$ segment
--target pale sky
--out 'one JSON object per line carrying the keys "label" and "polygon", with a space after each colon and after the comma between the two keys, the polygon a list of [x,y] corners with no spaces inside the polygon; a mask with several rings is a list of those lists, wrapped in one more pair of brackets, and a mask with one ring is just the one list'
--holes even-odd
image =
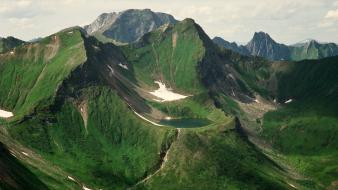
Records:
{"label": "pale sky", "polygon": [[157,12],[163,12],[172,14],[176,19],[193,18],[196,22],[202,26],[204,30],[210,37],[219,36],[229,41],[246,42],[250,40],[255,31],[263,31],[269,33],[272,38],[279,42],[287,44],[292,44],[309,38],[324,42],[334,42],[338,43],[338,0],[166,0],[168,1],[160,0],[0,0],[0,36],[4,37],[9,36],[14,36],[24,40],[29,40],[33,38],[46,36],[68,27],[78,25],[82,26],[91,22],[96,19],[99,14],[106,12],[116,12],[131,8],[138,9],[149,8]]}

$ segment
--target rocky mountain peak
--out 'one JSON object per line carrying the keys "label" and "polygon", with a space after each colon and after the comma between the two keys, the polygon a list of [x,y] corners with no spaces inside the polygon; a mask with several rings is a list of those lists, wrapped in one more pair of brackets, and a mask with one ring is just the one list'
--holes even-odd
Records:
{"label": "rocky mountain peak", "polygon": [[149,9],[129,9],[118,13],[106,13],[102,14],[92,23],[84,27],[88,34],[96,36],[100,39],[104,38],[109,40],[126,43],[134,42],[146,33],[154,30],[165,24],[173,24],[178,21],[171,15],[163,13],[154,12]]}
{"label": "rocky mountain peak", "polygon": [[289,54],[289,50],[287,46],[283,44],[280,44],[274,41],[270,36],[270,35],[264,32],[255,32],[255,33],[252,39],[246,46],[246,47],[251,54],[251,55],[265,57],[271,60],[283,60],[288,59]]}

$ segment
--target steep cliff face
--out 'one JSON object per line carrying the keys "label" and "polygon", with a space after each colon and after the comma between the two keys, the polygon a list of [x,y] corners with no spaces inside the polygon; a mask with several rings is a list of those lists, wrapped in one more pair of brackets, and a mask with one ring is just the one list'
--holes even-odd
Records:
{"label": "steep cliff face", "polygon": [[253,38],[246,46],[246,47],[251,54],[252,55],[257,56],[264,57],[270,60],[287,60],[289,57],[289,50],[287,46],[276,42],[266,33],[260,32],[256,33],[255,33]]}
{"label": "steep cliff face", "polygon": [[91,35],[95,35],[100,39],[113,40],[117,42],[128,43],[135,41],[146,33],[152,31],[165,24],[173,24],[177,22],[174,17],[168,14],[162,13],[158,13],[154,12],[149,9],[137,10],[139,9],[131,9],[122,12],[116,13],[105,13],[101,15],[92,23],[84,27],[87,32]]}

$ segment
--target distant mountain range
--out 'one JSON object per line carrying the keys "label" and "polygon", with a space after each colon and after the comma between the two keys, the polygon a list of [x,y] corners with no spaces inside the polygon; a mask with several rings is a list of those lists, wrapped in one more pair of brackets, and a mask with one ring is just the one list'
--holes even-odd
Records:
{"label": "distant mountain range", "polygon": [[149,9],[144,9],[140,10],[136,9],[130,9],[117,13],[116,12],[110,13],[104,13],[99,16],[94,22],[84,27],[88,34],[92,35],[96,37],[102,41],[110,41],[112,40],[116,42],[127,43],[134,42],[146,33],[152,31],[165,24],[173,24],[178,21],[172,16],[168,14],[162,13],[154,12]]}
{"label": "distant mountain range", "polygon": [[245,46],[236,44],[235,41],[231,43],[219,37],[214,37],[213,41],[220,46],[230,50],[234,51],[243,55],[247,55],[258,56],[266,58],[270,60],[288,60],[297,61],[307,59],[319,59],[332,56],[338,55],[338,45],[334,43],[320,43],[315,40],[308,40],[292,45],[288,46],[284,44],[279,43],[272,39],[269,34],[262,32],[256,32],[251,40]]}

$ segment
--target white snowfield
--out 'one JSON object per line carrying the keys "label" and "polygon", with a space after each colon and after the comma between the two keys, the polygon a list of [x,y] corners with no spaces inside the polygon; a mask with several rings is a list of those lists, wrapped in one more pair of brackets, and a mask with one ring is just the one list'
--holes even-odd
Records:
{"label": "white snowfield", "polygon": [[0,109],[0,118],[8,118],[14,116],[12,112],[5,111]]}
{"label": "white snowfield", "polygon": [[159,89],[158,89],[154,91],[149,93],[151,94],[161,99],[162,100],[155,100],[160,102],[173,101],[183,99],[187,97],[189,97],[184,95],[178,94],[173,92],[165,86],[165,84],[160,81],[155,81],[155,83],[159,85]]}

